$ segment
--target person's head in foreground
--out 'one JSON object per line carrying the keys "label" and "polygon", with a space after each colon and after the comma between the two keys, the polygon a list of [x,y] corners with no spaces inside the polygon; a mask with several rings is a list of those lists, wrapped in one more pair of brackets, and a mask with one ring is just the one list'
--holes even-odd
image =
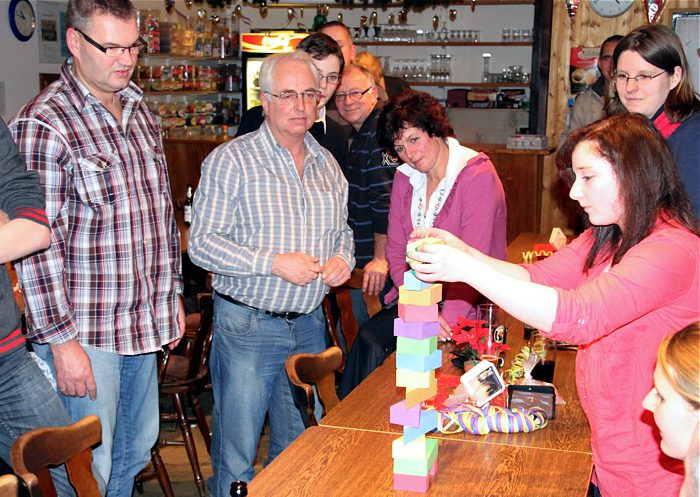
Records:
{"label": "person's head in foreground", "polygon": [[664,453],[678,459],[684,459],[688,453],[688,449],[700,415],[700,322],[696,322],[664,340],[659,347],[654,375],[654,387],[643,401],[643,406],[654,414],[654,419],[661,433],[661,448]]}
{"label": "person's head in foreground", "polygon": [[591,268],[599,257],[610,258],[613,265],[618,263],[627,251],[651,233],[658,219],[672,219],[697,234],[697,223],[671,153],[664,139],[649,120],[638,114],[624,114],[597,121],[573,132],[560,149],[556,159],[559,170],[572,185],[569,196],[578,202],[587,215],[594,231],[595,242],[585,264],[585,270]]}
{"label": "person's head in foreground", "polygon": [[667,338],[661,343],[658,350],[656,367],[654,373],[654,387],[643,401],[643,406],[653,413],[655,422],[661,434],[661,450],[666,454],[677,459],[686,459],[686,478],[681,495],[688,496],[698,494],[698,426],[700,418],[700,322],[696,322]]}
{"label": "person's head in foreground", "polygon": [[613,78],[614,84],[610,86],[610,101],[607,107],[608,115],[628,112],[638,112],[651,119],[662,106],[671,123],[681,121],[694,112],[700,110],[700,103],[695,93],[682,43],[677,34],[668,26],[658,24],[642,26],[630,32],[618,43],[613,55],[614,74]]}
{"label": "person's head in foreground", "polygon": [[378,126],[378,136],[380,145],[395,152],[401,160],[416,170],[426,174],[430,173],[437,163],[440,154],[448,154],[446,139],[454,136],[454,131],[446,115],[444,107],[431,95],[425,92],[408,91],[392,99],[385,105],[379,117]]}

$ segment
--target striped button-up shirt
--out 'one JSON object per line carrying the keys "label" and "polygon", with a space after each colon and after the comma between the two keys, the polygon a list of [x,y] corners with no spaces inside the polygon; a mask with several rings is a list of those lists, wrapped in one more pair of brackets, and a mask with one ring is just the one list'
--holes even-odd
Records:
{"label": "striped button-up shirt", "polygon": [[319,258],[321,266],[334,256],[342,258],[351,269],[354,265],[352,232],[347,224],[347,183],[335,159],[308,132],[305,137],[306,153],[303,178],[299,177],[291,153],[275,140],[266,121],[260,129],[219,146],[204,161],[199,185],[194,198],[193,217],[187,250],[193,262],[214,273],[212,284],[217,291],[254,307],[277,312],[310,312],[318,306],[328,290],[321,277],[304,286],[297,286],[271,274],[274,255],[298,251]]}
{"label": "striped button-up shirt", "polygon": [[121,123],[75,78],[70,58],[62,67],[61,77],[22,109],[9,127],[30,169],[38,170],[45,191],[47,215],[51,226],[51,247],[25,259],[17,266],[25,297],[30,340],[40,343],[60,343],[75,338],[82,344],[109,352],[130,355],[155,351],[177,337],[177,294],[182,292],[179,234],[175,222],[159,126],[142,100],[142,93],[133,83],[119,93],[123,110]]}

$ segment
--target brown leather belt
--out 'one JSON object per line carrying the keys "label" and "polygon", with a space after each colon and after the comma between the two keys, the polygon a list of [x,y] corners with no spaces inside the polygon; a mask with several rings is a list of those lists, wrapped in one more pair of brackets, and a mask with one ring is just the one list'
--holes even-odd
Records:
{"label": "brown leather belt", "polygon": [[232,304],[262,313],[271,317],[277,318],[281,318],[290,320],[294,320],[307,314],[295,312],[275,312],[257,308],[244,303],[237,300],[227,295],[217,292],[217,295],[226,301]]}

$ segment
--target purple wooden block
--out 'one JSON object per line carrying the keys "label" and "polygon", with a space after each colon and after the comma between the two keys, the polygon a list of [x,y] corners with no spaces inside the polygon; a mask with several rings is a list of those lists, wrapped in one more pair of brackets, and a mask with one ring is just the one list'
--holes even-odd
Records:
{"label": "purple wooden block", "polygon": [[400,425],[418,428],[420,424],[421,404],[419,403],[409,408],[406,407],[405,400],[403,400],[390,407],[390,423]]}
{"label": "purple wooden block", "polygon": [[438,336],[440,328],[439,321],[407,323],[400,318],[396,318],[394,321],[394,336],[398,336],[408,338],[420,340],[434,336]]}
{"label": "purple wooden block", "polygon": [[394,473],[394,489],[399,490],[415,492],[427,493],[430,486],[430,476],[419,476],[398,474]]}

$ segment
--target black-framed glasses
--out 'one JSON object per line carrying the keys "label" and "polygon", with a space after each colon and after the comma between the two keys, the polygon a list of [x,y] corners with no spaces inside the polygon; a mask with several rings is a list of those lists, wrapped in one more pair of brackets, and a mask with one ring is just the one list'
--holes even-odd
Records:
{"label": "black-framed glasses", "polygon": [[617,84],[622,85],[626,88],[630,80],[634,80],[637,85],[642,87],[647,85],[655,78],[665,73],[667,71],[662,71],[657,74],[653,75],[645,74],[641,74],[634,77],[624,74],[615,74],[614,77]]}
{"label": "black-framed glasses", "polygon": [[325,75],[324,75],[320,73],[320,78],[319,82],[323,80],[324,79],[326,79],[327,84],[338,85],[341,81],[341,75],[338,73],[332,73]]}
{"label": "black-framed glasses", "polygon": [[279,99],[282,103],[289,104],[296,101],[300,96],[304,102],[310,103],[317,104],[320,97],[320,92],[316,90],[306,90],[300,93],[292,90],[285,90],[277,94],[271,93],[273,92],[263,91],[263,92]]}
{"label": "black-framed glasses", "polygon": [[363,96],[374,87],[372,85],[363,91],[356,90],[345,93],[345,92],[338,93],[337,91],[334,96],[336,101],[343,102],[349,100],[352,102],[359,100]]}
{"label": "black-framed glasses", "polygon": [[77,28],[76,31],[80,33],[88,43],[92,45],[108,57],[119,57],[128,51],[130,54],[135,55],[141,53],[146,47],[146,42],[140,37],[134,44],[125,47],[119,46],[113,46],[105,47]]}

